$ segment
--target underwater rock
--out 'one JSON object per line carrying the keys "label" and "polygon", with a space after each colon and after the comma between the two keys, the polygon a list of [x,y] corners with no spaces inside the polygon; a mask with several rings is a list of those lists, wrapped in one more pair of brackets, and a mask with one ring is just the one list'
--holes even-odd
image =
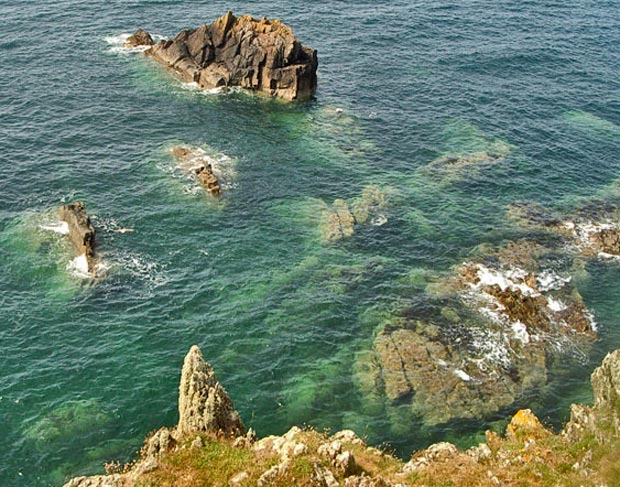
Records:
{"label": "underwater rock", "polygon": [[66,402],[50,412],[29,427],[24,433],[25,439],[39,446],[48,444],[59,445],[71,441],[75,441],[75,437],[82,436],[98,428],[103,428],[113,422],[113,416],[106,411],[94,400],[75,400]]}
{"label": "underwater rock", "polygon": [[126,39],[125,43],[125,47],[151,46],[154,45],[154,41],[149,33],[142,29],[138,29],[136,32]]}
{"label": "underwater rock", "polygon": [[87,272],[92,273],[95,269],[96,264],[95,255],[95,230],[86,211],[82,202],[77,202],[59,207],[59,216],[61,220],[67,223],[69,232],[68,235],[74,249],[78,257],[83,256],[86,261]]}
{"label": "underwater rock", "polygon": [[340,199],[336,199],[330,209],[329,209],[327,217],[322,229],[323,239],[329,242],[333,242],[351,237],[354,233],[355,219],[349,208],[348,203],[344,200]]}
{"label": "underwater rock", "polygon": [[431,166],[439,166],[464,167],[477,164],[488,164],[498,162],[505,158],[505,153],[482,151],[470,154],[450,155],[441,157],[431,162]]}
{"label": "underwater rock", "polygon": [[609,441],[611,435],[620,436],[620,349],[607,355],[600,366],[592,373],[591,377],[594,399],[594,405],[590,407],[579,405],[572,405],[570,419],[565,428],[563,434],[571,440],[576,441],[581,439],[587,434],[592,434],[602,443]]}
{"label": "underwater rock", "polygon": [[204,359],[198,346],[193,346],[185,358],[182,370],[179,391],[179,420],[176,430],[177,434],[182,435],[200,432],[221,432],[227,436],[241,436],[245,434],[245,427],[229,396],[217,379],[211,367]]}
{"label": "underwater rock", "polygon": [[310,98],[316,89],[318,60],[316,51],[302,46],[291,29],[279,20],[255,19],[250,16],[235,17],[230,11],[210,24],[191,30],[184,30],[171,40],[161,41],[149,49],[145,53],[174,71],[185,81],[197,83],[201,88],[239,87],[287,100],[302,100]]}
{"label": "underwater rock", "polygon": [[555,233],[560,244],[573,249],[585,257],[601,257],[620,256],[620,208],[612,203],[597,201],[578,209],[574,214],[570,215],[555,214],[540,205],[531,203],[515,203],[508,206],[507,211],[508,218],[516,222],[523,228],[543,230]]}
{"label": "underwater rock", "polygon": [[435,424],[458,418],[478,418],[487,416],[520,399],[527,391],[546,383],[548,368],[554,360],[572,353],[581,355],[590,347],[596,336],[595,323],[570,278],[564,275],[561,265],[570,267],[571,259],[557,255],[554,251],[534,242],[517,240],[497,249],[487,249],[485,253],[457,267],[441,286],[447,292],[435,297],[430,296],[421,309],[405,309],[385,321],[376,335],[372,350],[375,358],[360,354],[354,370],[356,383],[364,397],[372,397],[382,393],[388,402],[395,405],[410,404],[412,411],[423,416],[426,424]]}
{"label": "underwater rock", "polygon": [[202,149],[185,146],[176,146],[171,149],[172,154],[182,168],[191,170],[204,188],[213,196],[220,196],[222,191],[220,184],[214,172],[213,166],[208,160],[206,153]]}
{"label": "underwater rock", "polygon": [[364,188],[360,196],[352,200],[350,204],[346,201],[342,199],[336,199],[331,207],[324,210],[324,215],[321,231],[324,240],[328,242],[334,242],[351,237],[355,232],[355,226],[369,223],[376,226],[382,225],[387,221],[387,217],[381,212],[388,207],[388,198],[386,193],[380,188],[373,185],[369,185]]}

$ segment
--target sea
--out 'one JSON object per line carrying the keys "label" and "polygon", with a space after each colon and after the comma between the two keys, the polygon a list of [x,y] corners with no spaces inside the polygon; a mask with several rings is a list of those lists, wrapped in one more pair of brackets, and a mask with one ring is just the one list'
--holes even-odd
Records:
{"label": "sea", "polygon": [[[331,431],[347,428],[407,459],[412,451],[443,439],[464,448],[482,442],[486,428],[501,431],[507,421],[499,417],[429,426],[423,420],[387,418],[384,410],[365,408],[353,374],[358,355],[370,349],[385,312],[426,300],[425,281],[448,273],[485,245],[501,245],[524,234],[505,214],[510,203],[527,202],[567,214],[595,199],[618,198],[620,184],[620,1],[580,1],[314,0],[310,2],[213,0],[1,0],[0,9],[0,487],[59,487],[72,476],[102,473],[104,463],[133,461],[147,433],[176,423],[178,382],[184,354],[197,343],[248,425],[261,436],[283,433],[295,424]],[[123,39],[140,27],[163,39],[212,21],[227,12],[282,19],[304,44],[319,51],[318,89],[313,100],[289,104],[234,90],[216,93],[185,84],[137,50],[123,49]],[[606,353],[620,346],[620,263],[591,258],[576,285],[599,328],[594,348],[549,373],[550,380],[525,402],[548,426],[558,428],[567,419],[570,403],[592,401],[588,376]],[[329,243],[321,233],[323,214],[336,200],[355,201],[370,186],[382,188],[388,202],[350,237]],[[55,208],[82,200],[98,233],[99,277],[89,279],[74,258]],[[223,197],[214,200],[171,157],[170,148],[179,143],[201,148],[223,180]],[[502,160],[439,176],[424,169],[439,157],[485,151],[498,144],[511,150]]]}

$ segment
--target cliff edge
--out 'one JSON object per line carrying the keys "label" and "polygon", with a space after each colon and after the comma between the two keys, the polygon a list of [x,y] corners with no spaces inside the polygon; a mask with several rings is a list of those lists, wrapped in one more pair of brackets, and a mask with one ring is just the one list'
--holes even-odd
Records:
{"label": "cliff edge", "polygon": [[414,454],[407,463],[383,451],[369,446],[352,431],[346,430],[330,435],[294,427],[282,436],[270,436],[257,440],[253,431],[247,432],[229,397],[195,345],[185,358],[179,392],[179,424],[173,429],[162,428],[146,440],[139,459],[131,465],[111,467],[109,475],[74,478],[64,487],[110,487],[207,485],[253,487],[300,485],[322,487],[482,486],[615,486],[620,478],[620,350],[609,354],[591,376],[595,402],[592,407],[572,406],[571,419],[558,435],[544,427],[530,410],[520,410],[513,417],[503,438],[489,430],[486,443],[461,452],[453,444],[442,442]]}

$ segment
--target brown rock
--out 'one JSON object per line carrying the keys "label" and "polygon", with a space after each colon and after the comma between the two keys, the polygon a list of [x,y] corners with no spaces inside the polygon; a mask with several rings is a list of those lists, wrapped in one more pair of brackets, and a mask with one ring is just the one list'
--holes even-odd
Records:
{"label": "brown rock", "polygon": [[59,210],[59,216],[61,220],[67,223],[69,231],[69,238],[78,256],[85,255],[88,265],[89,272],[93,272],[95,267],[95,230],[86,211],[82,202],[76,202],[67,205],[61,206]]}
{"label": "brown rock", "polygon": [[245,434],[245,428],[230,398],[217,379],[210,365],[206,362],[197,346],[193,346],[185,358],[182,370],[179,392],[179,422],[176,430],[178,434],[182,435],[200,432],[220,432],[228,436],[241,436]]}
{"label": "brown rock", "polygon": [[289,27],[277,20],[255,19],[250,16],[236,17],[230,12],[212,23],[196,29],[183,31],[170,41],[161,41],[148,50],[147,54],[176,72],[186,81],[198,83],[202,87],[208,89],[220,87],[240,87],[288,100],[303,100],[311,97],[316,89],[317,81],[316,72],[318,63],[316,51],[302,46]]}
{"label": "brown rock", "polygon": [[150,34],[143,29],[139,29],[127,39],[124,45],[128,47],[149,46],[153,46],[154,42]]}

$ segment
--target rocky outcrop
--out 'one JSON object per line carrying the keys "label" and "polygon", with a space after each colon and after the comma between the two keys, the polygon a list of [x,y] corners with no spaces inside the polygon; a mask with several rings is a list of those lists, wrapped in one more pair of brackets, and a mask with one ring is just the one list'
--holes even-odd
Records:
{"label": "rocky outcrop", "polygon": [[144,52],[174,71],[185,81],[197,83],[201,87],[207,89],[231,87],[239,87],[287,100],[302,100],[310,98],[316,89],[318,60],[316,51],[302,46],[289,27],[278,20],[255,19],[250,16],[236,17],[229,12],[211,24],[191,30],[184,30],[172,40],[161,41]]}
{"label": "rocky outcrop", "polygon": [[570,419],[564,430],[564,434],[572,441],[578,441],[588,434],[595,436],[599,442],[604,443],[614,436],[620,436],[620,350],[616,350],[606,356],[601,366],[596,369],[592,375],[591,379],[594,397],[594,405],[590,407],[579,405],[572,405]]}
{"label": "rocky outcrop", "polygon": [[135,33],[128,37],[125,42],[125,46],[127,47],[150,46],[154,45],[154,41],[150,34],[144,30],[138,29]]}
{"label": "rocky outcrop", "polygon": [[192,172],[203,187],[213,196],[220,196],[222,192],[221,186],[215,174],[214,169],[205,152],[201,149],[193,147],[183,146],[176,146],[171,149],[172,154],[181,167]]}
{"label": "rocky outcrop", "polygon": [[561,244],[573,252],[588,258],[601,257],[605,258],[620,257],[620,208],[616,204],[604,201],[596,201],[578,209],[572,214],[562,214],[551,211],[538,204],[530,203],[514,203],[507,208],[507,216],[524,228],[548,231],[553,233]]}
{"label": "rocky outcrop", "polygon": [[[146,440],[140,459],[119,473],[71,479],[64,487],[134,487],[140,485],[203,485],[206,477],[211,485],[227,485],[236,486],[305,485],[329,487],[389,487],[454,485],[483,487],[537,485],[565,485],[616,485],[617,469],[609,468],[617,463],[617,450],[609,444],[617,445],[620,438],[620,350],[608,355],[592,376],[594,403],[593,407],[573,406],[581,411],[579,418],[572,416],[563,433],[558,435],[546,429],[530,409],[519,410],[512,418],[503,437],[491,431],[486,431],[486,442],[464,451],[447,442],[436,443],[414,454],[406,463],[379,449],[370,447],[349,429],[329,435],[294,427],[281,436],[270,436],[257,441],[252,434],[234,439],[215,434],[198,436],[192,426],[190,434],[171,436],[170,430],[163,428]],[[213,375],[197,348],[193,346],[184,363],[184,381],[211,389]],[[589,435],[594,437],[593,441],[583,441]],[[195,404],[203,404],[210,401],[199,400]],[[206,379],[192,379],[196,374]],[[182,386],[181,394],[188,393]]]}
{"label": "rocky outcrop", "polygon": [[93,226],[82,202],[77,202],[59,207],[59,218],[68,224],[68,235],[77,256],[83,256],[86,260],[89,274],[94,272],[96,263],[95,258],[95,230]]}
{"label": "rocky outcrop", "polygon": [[245,434],[245,427],[228,394],[218,381],[211,367],[204,359],[198,346],[193,346],[185,358],[182,370],[179,391],[179,422],[176,429],[177,435],[184,435],[201,432],[220,432],[227,436],[237,437]]}
{"label": "rocky outcrop", "polygon": [[430,293],[425,299],[426,305],[419,310],[414,307],[402,309],[378,327],[371,354],[358,354],[358,362],[354,368],[354,379],[360,391],[368,402],[376,402],[378,397],[384,397],[388,406],[409,405],[414,414],[423,416],[426,423],[435,424],[459,418],[479,418],[488,416],[518,401],[524,394],[547,383],[547,369],[561,357],[579,356],[589,349],[596,336],[595,324],[570,277],[571,259],[535,242],[517,241],[495,249],[487,249],[474,259],[455,268],[451,276],[438,282],[438,295]]}

